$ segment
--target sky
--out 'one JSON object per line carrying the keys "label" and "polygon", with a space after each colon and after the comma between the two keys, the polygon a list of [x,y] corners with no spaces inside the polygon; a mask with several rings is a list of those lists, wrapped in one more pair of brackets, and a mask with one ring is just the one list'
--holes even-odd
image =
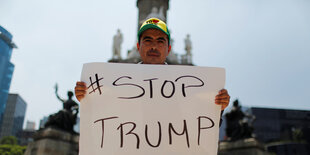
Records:
{"label": "sky", "polygon": [[[193,61],[196,66],[222,67],[226,69],[226,87],[231,97],[231,101],[238,99],[242,106],[309,110],[310,84],[310,1],[306,0],[193,0],[170,0],[167,18],[167,24],[171,32],[171,36],[174,40],[173,51],[178,54],[184,54],[184,40],[187,34],[191,34]],[[27,103],[27,109],[25,121],[35,121],[38,127],[40,119],[58,111],[62,108],[62,103],[56,99],[54,85],[58,83],[60,96],[66,99],[68,90],[74,91],[75,83],[79,80],[83,64],[90,62],[107,62],[112,56],[112,39],[119,28],[123,34],[122,57],[126,57],[127,50],[131,49],[136,43],[138,12],[136,5],[136,0],[115,0],[111,1],[95,0],[10,0],[0,0],[0,24],[12,34],[14,43],[19,47],[13,50],[11,61],[15,66],[10,93],[18,93]]]}

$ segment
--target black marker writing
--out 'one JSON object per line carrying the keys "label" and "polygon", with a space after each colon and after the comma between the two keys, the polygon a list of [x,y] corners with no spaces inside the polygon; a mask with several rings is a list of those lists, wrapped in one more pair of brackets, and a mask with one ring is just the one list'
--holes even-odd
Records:
{"label": "black marker writing", "polygon": [[116,84],[116,82],[117,82],[121,79],[125,78],[132,79],[131,77],[127,76],[123,76],[119,78],[114,81],[113,84],[115,86],[124,86],[128,85],[135,86],[141,89],[142,91],[143,92],[139,95],[131,97],[119,97],[117,98],[126,99],[132,99],[142,97],[145,93],[145,92],[144,88],[140,86],[135,84],[129,83]]}
{"label": "black marker writing", "polygon": [[202,83],[199,85],[189,85],[185,86],[185,85],[183,82],[182,87],[182,92],[184,97],[186,97],[185,88],[194,87],[200,87],[204,86],[204,82],[200,79],[197,77],[189,75],[184,75],[186,76],[181,76],[176,79],[175,81],[176,83],[179,79],[184,78],[194,78],[200,81]]}
{"label": "black marker writing", "polygon": [[[163,97],[168,98],[172,97],[174,95],[175,91],[175,86],[173,82],[168,80],[165,80],[161,88],[161,93]],[[164,89],[167,82],[171,83],[172,87],[172,91],[171,94],[166,96],[164,93]]]}
{"label": "black marker writing", "polygon": [[143,81],[149,81],[150,87],[150,98],[153,98],[153,89],[152,80],[156,80],[159,78],[153,78],[151,79],[146,79]]}
{"label": "black marker writing", "polygon": [[[158,134],[149,133],[149,124],[142,124],[133,121],[121,123],[118,126],[115,131],[120,130],[115,134],[119,133],[120,141],[120,148],[123,148],[126,144],[129,145],[135,144],[136,149],[140,149],[140,145],[144,145],[143,141],[145,140],[149,146],[155,148],[160,146],[164,140],[168,140],[169,145],[173,145],[173,139],[174,135],[181,136],[185,136],[184,141],[189,149],[191,144],[196,145],[189,142],[195,142],[189,140],[197,137],[190,137],[190,132],[194,132],[198,134],[197,141],[197,146],[201,145],[200,144],[201,134],[202,130],[203,132],[208,133],[208,130],[214,127],[215,125],[214,121],[210,117],[204,116],[199,116],[197,123],[197,130],[188,130],[187,120],[183,120],[183,129],[177,128],[176,130],[175,124],[170,122],[163,124],[164,127],[162,128],[162,123],[159,121],[157,121],[158,127]],[[116,121],[117,116],[95,120],[94,123],[100,122],[102,130],[101,135],[102,135],[101,142],[101,149],[104,145],[104,134],[113,134],[113,129],[111,133],[105,133],[105,129],[110,127],[109,131],[111,132],[111,127],[115,130],[115,128],[107,124],[105,127],[105,120],[112,120],[108,122],[115,124],[117,120]],[[156,142],[150,143],[150,137],[157,139],[157,144]],[[162,129],[169,129],[167,133],[162,134],[162,131],[167,131]],[[135,137],[136,141],[132,141],[132,137]],[[208,141],[207,137],[202,138]],[[153,136],[157,134],[159,136]],[[208,136],[207,134],[203,136]],[[140,130],[144,127],[144,129]],[[126,141],[126,137],[128,137],[127,139]],[[139,142],[142,141],[142,143]]]}
{"label": "black marker writing", "polygon": [[107,117],[109,118],[99,119],[93,122],[96,123],[100,121],[102,122],[102,134],[101,145],[101,149],[103,147],[104,137],[104,121],[106,120],[118,118],[119,117]]}
{"label": "black marker writing", "polygon": [[120,128],[120,136],[121,140],[120,140],[121,142],[120,147],[123,147],[123,140],[124,142],[123,138],[124,140],[123,136],[124,138],[123,130],[123,126],[128,124],[132,124],[133,126],[131,130],[127,133],[126,134],[126,135],[133,134],[137,139],[137,144],[136,148],[139,149],[140,140],[138,135],[136,133],[132,132],[136,127],[136,124],[133,122],[128,122],[120,124],[118,128],[116,129],[119,130]]}
{"label": "black marker writing", "polygon": [[169,142],[170,146],[172,143],[172,136],[171,132],[172,130],[175,134],[180,136],[184,134],[186,135],[186,140],[188,148],[190,147],[189,141],[189,137],[187,127],[186,120],[184,120],[184,127],[182,132],[181,133],[177,133],[172,124],[173,123],[169,123],[168,129],[169,137]]}
{"label": "black marker writing", "polygon": [[160,145],[162,136],[161,128],[161,124],[158,120],[159,131],[159,135],[158,142],[156,145],[154,145],[149,142],[148,133],[148,126],[146,123],[145,128],[145,137],[148,144],[152,147],[158,147]]}
{"label": "black marker writing", "polygon": [[[99,84],[99,81],[103,79],[103,78],[98,79],[98,75],[96,72],[95,76],[95,80],[96,81],[92,82],[92,78],[90,77],[89,76],[90,81],[90,85],[88,86],[88,90],[91,86],[92,90],[93,91],[89,92],[89,94],[93,93],[97,90],[98,90],[100,95],[102,94],[100,87],[101,87],[103,86]],[[95,84],[96,87],[94,87]]]}
{"label": "black marker writing", "polygon": [[[204,129],[208,129],[214,127],[214,121],[210,118],[206,116],[200,116],[196,119],[198,119],[198,145],[200,145],[200,138],[201,130]],[[201,126],[201,120],[202,118],[205,119],[209,120],[211,123],[211,125],[210,126],[202,127]]]}

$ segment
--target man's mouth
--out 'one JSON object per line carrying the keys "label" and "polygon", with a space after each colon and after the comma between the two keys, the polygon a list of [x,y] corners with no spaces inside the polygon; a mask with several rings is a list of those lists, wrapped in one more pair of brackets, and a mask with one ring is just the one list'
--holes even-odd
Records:
{"label": "man's mouth", "polygon": [[148,51],[147,54],[147,56],[158,57],[160,56],[160,53],[157,51]]}

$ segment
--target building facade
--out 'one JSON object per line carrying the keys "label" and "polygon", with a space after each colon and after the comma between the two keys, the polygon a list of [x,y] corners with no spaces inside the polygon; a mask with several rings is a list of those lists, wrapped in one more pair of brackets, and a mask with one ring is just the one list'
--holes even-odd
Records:
{"label": "building facade", "polygon": [[18,140],[18,144],[23,146],[27,146],[30,142],[33,142],[33,137],[36,132],[35,130],[21,130],[23,131],[19,131],[17,134]]}
{"label": "building facade", "polygon": [[14,69],[14,66],[10,61],[12,53],[12,49],[15,48],[16,48],[16,46],[12,41],[12,35],[6,30],[2,27],[0,25],[0,130],[3,117],[3,114],[5,110],[6,105],[9,92],[9,90]]}
{"label": "building facade", "polygon": [[17,94],[9,94],[7,103],[5,111],[3,116],[3,120],[1,129],[0,136],[1,138],[7,136],[17,136],[17,133],[21,131],[22,131],[25,115],[27,105],[25,101]]}
{"label": "building facade", "polygon": [[310,111],[300,110],[279,109],[263,108],[256,108],[254,107],[250,109],[252,113],[256,118],[253,123],[254,131],[257,139],[263,142],[272,142],[280,140],[302,140],[306,141],[310,144]]}
{"label": "building facade", "polygon": [[[256,139],[264,144],[264,146],[268,151],[276,154],[287,155],[295,154],[302,155],[308,155],[310,152],[310,111],[302,110],[281,109],[263,108],[254,107],[248,108],[243,107],[242,110],[246,115],[250,115],[255,116],[254,121],[250,124],[254,129],[253,134]],[[227,118],[223,117],[223,123],[220,129],[220,141],[226,141],[226,135],[225,131],[226,125],[226,119]]]}
{"label": "building facade", "polygon": [[39,129],[43,129],[44,128],[47,121],[48,121],[48,117],[46,116],[44,116],[41,120],[40,118]]}
{"label": "building facade", "polygon": [[35,124],[36,126],[35,122],[31,121],[27,121],[26,123],[26,127],[25,130],[35,130]]}
{"label": "building facade", "polygon": [[[254,133],[256,139],[262,142],[267,143],[278,141],[302,140],[310,143],[310,111],[302,110],[280,109],[265,108],[251,107],[242,107],[242,111],[247,115],[252,115],[256,117],[251,125],[254,129],[253,133]],[[226,135],[225,131],[226,125],[226,118],[224,117],[225,113],[223,116],[223,121],[222,125],[220,129],[220,140],[225,140]]]}
{"label": "building facade", "polygon": [[17,132],[16,136],[18,139],[18,144],[24,146],[29,145],[27,144],[33,141],[33,136],[35,133],[36,132],[35,127],[35,122],[29,121],[27,121],[26,124],[26,126],[24,130],[21,130]]}

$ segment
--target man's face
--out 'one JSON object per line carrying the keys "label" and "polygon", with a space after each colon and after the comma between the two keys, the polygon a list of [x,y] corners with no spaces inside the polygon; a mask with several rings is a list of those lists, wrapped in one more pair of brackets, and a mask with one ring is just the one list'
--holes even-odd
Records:
{"label": "man's face", "polygon": [[137,48],[139,52],[141,58],[144,64],[164,64],[167,57],[171,49],[171,45],[168,45],[168,36],[163,32],[157,29],[148,29],[143,32],[140,38],[140,43],[141,44],[137,43]]}

